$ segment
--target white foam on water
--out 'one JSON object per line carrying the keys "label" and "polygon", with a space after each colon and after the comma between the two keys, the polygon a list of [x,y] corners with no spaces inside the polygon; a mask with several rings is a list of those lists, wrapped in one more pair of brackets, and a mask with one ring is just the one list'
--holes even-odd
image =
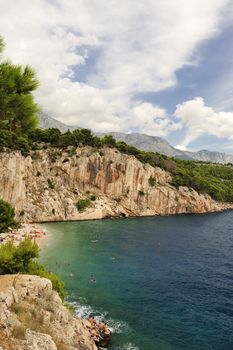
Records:
{"label": "white foam on water", "polygon": [[112,333],[118,334],[122,333],[126,333],[130,332],[130,327],[126,322],[117,320],[115,319],[109,318],[108,320],[108,317],[106,321],[108,325],[108,326]]}
{"label": "white foam on water", "polygon": [[75,313],[78,318],[84,318],[82,319],[88,318],[89,314],[93,314],[97,323],[101,322],[102,321],[106,322],[108,326],[112,333],[118,334],[122,333],[126,333],[130,332],[130,327],[126,322],[111,318],[106,311],[96,309],[85,303],[85,299],[81,298],[77,300],[79,301],[68,301],[75,309]]}

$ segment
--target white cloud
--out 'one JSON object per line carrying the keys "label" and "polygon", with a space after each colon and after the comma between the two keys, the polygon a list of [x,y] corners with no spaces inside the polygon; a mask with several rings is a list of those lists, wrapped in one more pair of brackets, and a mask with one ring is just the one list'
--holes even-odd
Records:
{"label": "white cloud", "polygon": [[178,150],[185,151],[190,151],[183,145],[179,145],[179,144],[174,147],[178,149]]}
{"label": "white cloud", "polygon": [[177,106],[175,113],[175,115],[180,121],[187,129],[186,135],[181,145],[183,148],[187,146],[194,141],[199,137],[203,135],[211,135],[215,136],[219,138],[226,138],[233,141],[233,112],[216,112],[213,108],[206,106],[204,100],[200,97],[182,103]]}
{"label": "white cloud", "polygon": [[[139,131],[157,135],[165,135],[170,131],[181,126],[170,120],[164,111],[152,104],[139,102],[135,95],[159,91],[176,86],[176,70],[188,64],[196,64],[195,52],[202,41],[216,36],[223,26],[223,11],[230,2],[226,0],[175,0],[147,0],[143,1],[125,0],[33,0],[29,1],[25,0],[0,0],[0,32],[4,37],[7,44],[5,55],[17,63],[30,64],[36,69],[41,84],[36,97],[42,108],[48,113],[64,122],[87,127],[100,131],[137,129]],[[85,83],[79,80],[81,69],[85,71]]]}
{"label": "white cloud", "polygon": [[126,125],[127,129],[132,130],[150,135],[154,135],[163,137],[169,134],[169,132],[180,129],[181,128],[181,124],[172,121],[165,110],[161,108],[150,103],[140,103],[132,108],[130,116]]}

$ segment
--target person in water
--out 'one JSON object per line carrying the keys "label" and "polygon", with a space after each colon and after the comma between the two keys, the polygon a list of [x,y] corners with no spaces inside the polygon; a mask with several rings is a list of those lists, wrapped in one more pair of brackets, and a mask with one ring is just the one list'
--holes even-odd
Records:
{"label": "person in water", "polygon": [[90,283],[95,284],[96,284],[96,280],[93,274],[92,274],[90,279]]}
{"label": "person in water", "polygon": [[94,315],[92,314],[90,314],[88,318],[88,320],[90,323],[92,327],[96,327],[97,325],[96,320],[95,322]]}

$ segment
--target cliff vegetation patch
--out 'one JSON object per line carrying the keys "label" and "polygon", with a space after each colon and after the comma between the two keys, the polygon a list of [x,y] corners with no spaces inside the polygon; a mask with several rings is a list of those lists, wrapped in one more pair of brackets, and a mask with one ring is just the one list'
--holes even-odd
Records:
{"label": "cliff vegetation patch", "polygon": [[53,287],[59,294],[62,300],[64,300],[65,293],[64,284],[60,279],[58,275],[52,273],[47,271],[44,266],[34,259],[39,259],[39,248],[37,243],[26,237],[25,239],[20,242],[18,246],[14,245],[12,241],[10,241],[0,245],[0,275],[9,274],[19,274],[17,273],[36,275],[47,278],[47,279],[51,280]]}

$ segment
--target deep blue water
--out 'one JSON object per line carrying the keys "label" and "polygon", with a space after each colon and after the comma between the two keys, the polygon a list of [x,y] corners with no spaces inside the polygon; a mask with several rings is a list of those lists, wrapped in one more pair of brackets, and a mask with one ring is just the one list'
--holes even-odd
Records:
{"label": "deep blue water", "polygon": [[90,311],[94,311],[97,317],[105,319],[114,330],[113,340],[109,349],[172,350],[233,350],[233,211],[216,214],[124,219],[46,224],[47,229],[52,233],[43,251],[42,259],[51,270],[60,274],[65,282],[71,299],[75,304],[79,315],[86,316]]}

